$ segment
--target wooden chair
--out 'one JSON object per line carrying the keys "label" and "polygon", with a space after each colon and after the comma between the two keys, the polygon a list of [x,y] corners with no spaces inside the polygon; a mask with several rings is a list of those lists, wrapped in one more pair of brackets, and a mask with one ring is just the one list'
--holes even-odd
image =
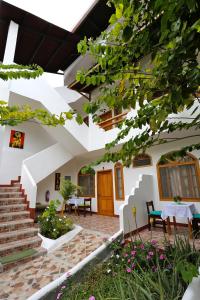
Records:
{"label": "wooden chair", "polygon": [[199,232],[199,225],[198,225],[200,222],[200,213],[196,213],[198,214],[193,214],[192,227],[192,231],[193,229],[194,236],[198,236],[197,235]]}
{"label": "wooden chair", "polygon": [[90,215],[92,215],[92,205],[91,207],[92,199],[90,198],[84,198],[84,203],[83,205],[79,205],[78,208],[78,215],[82,210],[84,214],[84,218],[85,217],[87,212],[90,212]]}
{"label": "wooden chair", "polygon": [[65,206],[65,212],[67,212],[71,214],[74,209],[75,205],[76,204],[70,204],[66,203]]}
{"label": "wooden chair", "polygon": [[166,227],[165,220],[162,220],[161,215],[162,211],[156,210],[155,211],[153,201],[148,201],[150,202],[146,202],[147,211],[148,215],[148,226],[150,231],[151,229],[151,224],[150,219],[153,219],[153,227],[156,227],[157,223],[158,224],[163,226],[163,230],[166,234],[167,230],[166,232]]}

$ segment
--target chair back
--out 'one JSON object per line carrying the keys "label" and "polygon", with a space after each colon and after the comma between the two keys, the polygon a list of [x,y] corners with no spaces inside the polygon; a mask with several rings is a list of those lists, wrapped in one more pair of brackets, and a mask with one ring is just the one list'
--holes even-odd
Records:
{"label": "chair back", "polygon": [[90,206],[91,208],[91,203],[92,199],[90,198],[84,198],[84,206]]}
{"label": "chair back", "polygon": [[[146,202],[146,205],[148,214],[151,214],[149,213],[153,210],[154,212],[154,206],[153,201],[148,201],[150,202]],[[150,208],[151,208],[151,209],[150,210]]]}

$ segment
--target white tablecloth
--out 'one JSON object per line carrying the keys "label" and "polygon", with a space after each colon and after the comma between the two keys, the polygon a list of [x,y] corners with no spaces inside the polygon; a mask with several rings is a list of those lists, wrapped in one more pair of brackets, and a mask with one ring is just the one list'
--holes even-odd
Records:
{"label": "white tablecloth", "polygon": [[173,216],[183,218],[189,218],[189,220],[192,220],[193,218],[193,213],[195,213],[195,207],[193,203],[190,204],[186,203],[177,204],[175,203],[170,203],[168,204],[167,204],[163,207],[161,217],[163,218],[161,219],[166,219],[167,217],[171,217]]}
{"label": "white tablecloth", "polygon": [[70,204],[74,204],[76,206],[85,204],[84,203],[84,198],[77,198],[73,197],[75,198],[70,198],[68,202]]}

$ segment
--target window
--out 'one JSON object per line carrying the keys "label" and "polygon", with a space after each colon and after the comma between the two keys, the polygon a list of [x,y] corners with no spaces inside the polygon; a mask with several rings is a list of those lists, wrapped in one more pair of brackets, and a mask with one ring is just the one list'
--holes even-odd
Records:
{"label": "window", "polygon": [[133,160],[133,167],[149,166],[152,164],[151,161],[151,157],[147,154],[138,154]]}
{"label": "window", "polygon": [[177,161],[170,161],[170,160],[163,162],[160,161],[157,166],[159,191],[161,200],[171,200],[174,196],[180,196],[184,200],[200,200],[200,193],[199,170],[199,165],[198,161],[195,157],[188,153],[185,157],[180,157],[175,160]]}
{"label": "window", "polygon": [[116,200],[124,200],[124,184],[123,171],[123,167],[121,163],[116,163],[114,168],[115,172],[114,171],[115,175],[115,186]]}
{"label": "window", "polygon": [[82,175],[81,170],[78,175],[78,185],[83,188],[83,190],[81,194],[81,196],[86,197],[95,197],[95,174],[83,174]]}

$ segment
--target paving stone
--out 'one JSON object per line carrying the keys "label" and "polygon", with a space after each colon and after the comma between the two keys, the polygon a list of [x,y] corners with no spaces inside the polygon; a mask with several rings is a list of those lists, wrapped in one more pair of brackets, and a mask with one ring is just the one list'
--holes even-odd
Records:
{"label": "paving stone", "polygon": [[[97,228],[93,231],[88,229],[84,229],[73,239],[68,243],[70,244],[65,244],[58,249],[53,252],[35,259],[35,260],[20,265],[15,268],[4,273],[0,274],[0,286],[7,298],[3,300],[25,300],[41,288],[70,270],[74,266],[97,248],[102,244],[105,237],[107,237],[107,233],[101,232],[97,232]],[[119,226],[117,217],[115,218],[116,222],[116,227]],[[111,234],[115,233],[110,231],[110,235]],[[101,218],[102,222],[105,220]],[[10,284],[12,281],[12,287]]]}

